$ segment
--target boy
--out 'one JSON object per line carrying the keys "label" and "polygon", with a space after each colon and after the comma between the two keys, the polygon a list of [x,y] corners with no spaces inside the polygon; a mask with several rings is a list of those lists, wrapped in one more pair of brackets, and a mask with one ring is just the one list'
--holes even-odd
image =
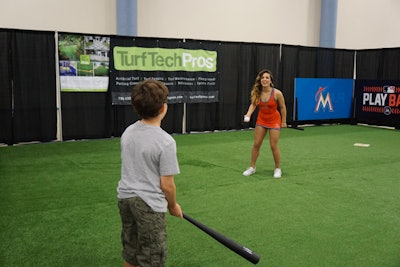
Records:
{"label": "boy", "polygon": [[165,266],[167,254],[166,225],[166,216],[167,208],[171,215],[183,218],[183,214],[180,206],[176,201],[176,189],[173,176],[180,172],[176,154],[176,144],[174,139],[161,128],[161,122],[167,112],[167,103],[168,89],[162,82],[151,80],[146,80],[133,87],[131,97],[132,106],[141,118],[126,129],[121,137],[121,178],[117,186],[118,202],[122,224],[121,236],[123,247],[122,255],[125,267]]}

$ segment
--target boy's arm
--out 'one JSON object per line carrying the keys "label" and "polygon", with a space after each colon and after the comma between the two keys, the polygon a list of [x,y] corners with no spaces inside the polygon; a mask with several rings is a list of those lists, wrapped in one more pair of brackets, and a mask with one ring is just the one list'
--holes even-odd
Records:
{"label": "boy's arm", "polygon": [[180,206],[176,201],[176,187],[174,182],[174,178],[173,174],[168,176],[161,176],[161,188],[165,195],[166,199],[168,203],[168,209],[171,215],[179,217],[182,219],[183,218],[183,214]]}

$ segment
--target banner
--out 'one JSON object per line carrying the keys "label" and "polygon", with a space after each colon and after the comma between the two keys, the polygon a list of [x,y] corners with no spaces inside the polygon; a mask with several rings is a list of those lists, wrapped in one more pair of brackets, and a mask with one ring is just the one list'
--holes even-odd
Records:
{"label": "banner", "polygon": [[297,120],[301,121],[310,120],[347,119],[352,117],[353,97],[353,79],[341,79],[319,78],[295,78],[295,99],[297,99]]}
{"label": "banner", "polygon": [[59,67],[60,83],[62,92],[107,92],[108,88],[109,62],[110,37],[66,34],[58,34]]}
{"label": "banner", "polygon": [[356,80],[355,87],[356,113],[356,117],[360,119],[368,119],[376,121],[387,122],[391,125],[398,124],[400,123],[400,81],[396,80],[392,81],[374,80]]}
{"label": "banner", "polygon": [[120,37],[111,37],[110,78],[110,89],[112,93],[112,105],[131,105],[131,90],[134,85],[144,80],[151,79],[158,80],[164,83],[169,89],[168,103],[205,103],[218,102],[219,91],[218,86],[217,59],[217,44],[208,45],[202,42],[185,42],[174,40],[136,39]]}

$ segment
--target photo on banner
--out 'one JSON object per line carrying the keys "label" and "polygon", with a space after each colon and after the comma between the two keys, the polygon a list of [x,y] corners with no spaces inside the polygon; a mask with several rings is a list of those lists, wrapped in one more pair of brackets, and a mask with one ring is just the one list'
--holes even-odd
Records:
{"label": "photo on banner", "polygon": [[62,92],[107,92],[109,79],[109,61],[110,37],[104,36],[81,35],[73,34],[66,34],[60,33],[58,36],[58,46],[59,66],[60,84]]}
{"label": "photo on banner", "polygon": [[219,97],[217,62],[217,52],[219,44],[215,42],[201,42],[187,41],[172,39],[131,38],[112,36],[110,43],[110,87],[113,105],[131,105],[131,90],[133,86],[142,81],[150,79],[158,80],[164,83],[169,89],[168,103],[210,103],[219,101]]}
{"label": "photo on banner", "polygon": [[335,119],[349,119],[352,117],[353,105],[353,97],[354,79],[322,78],[295,78],[295,88],[294,92],[297,105],[295,111],[297,111],[297,120],[300,121],[328,120]]}

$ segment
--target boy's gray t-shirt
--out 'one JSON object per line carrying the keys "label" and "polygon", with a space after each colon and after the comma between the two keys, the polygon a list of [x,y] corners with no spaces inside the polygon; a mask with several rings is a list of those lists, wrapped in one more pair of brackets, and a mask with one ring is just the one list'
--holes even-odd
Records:
{"label": "boy's gray t-shirt", "polygon": [[117,190],[119,199],[129,198],[137,196],[144,200],[155,212],[166,212],[168,204],[160,184],[160,176],[175,175],[180,173],[176,152],[176,142],[171,136],[160,127],[145,124],[141,121],[137,121],[126,129],[121,137],[121,178],[118,184]]}

